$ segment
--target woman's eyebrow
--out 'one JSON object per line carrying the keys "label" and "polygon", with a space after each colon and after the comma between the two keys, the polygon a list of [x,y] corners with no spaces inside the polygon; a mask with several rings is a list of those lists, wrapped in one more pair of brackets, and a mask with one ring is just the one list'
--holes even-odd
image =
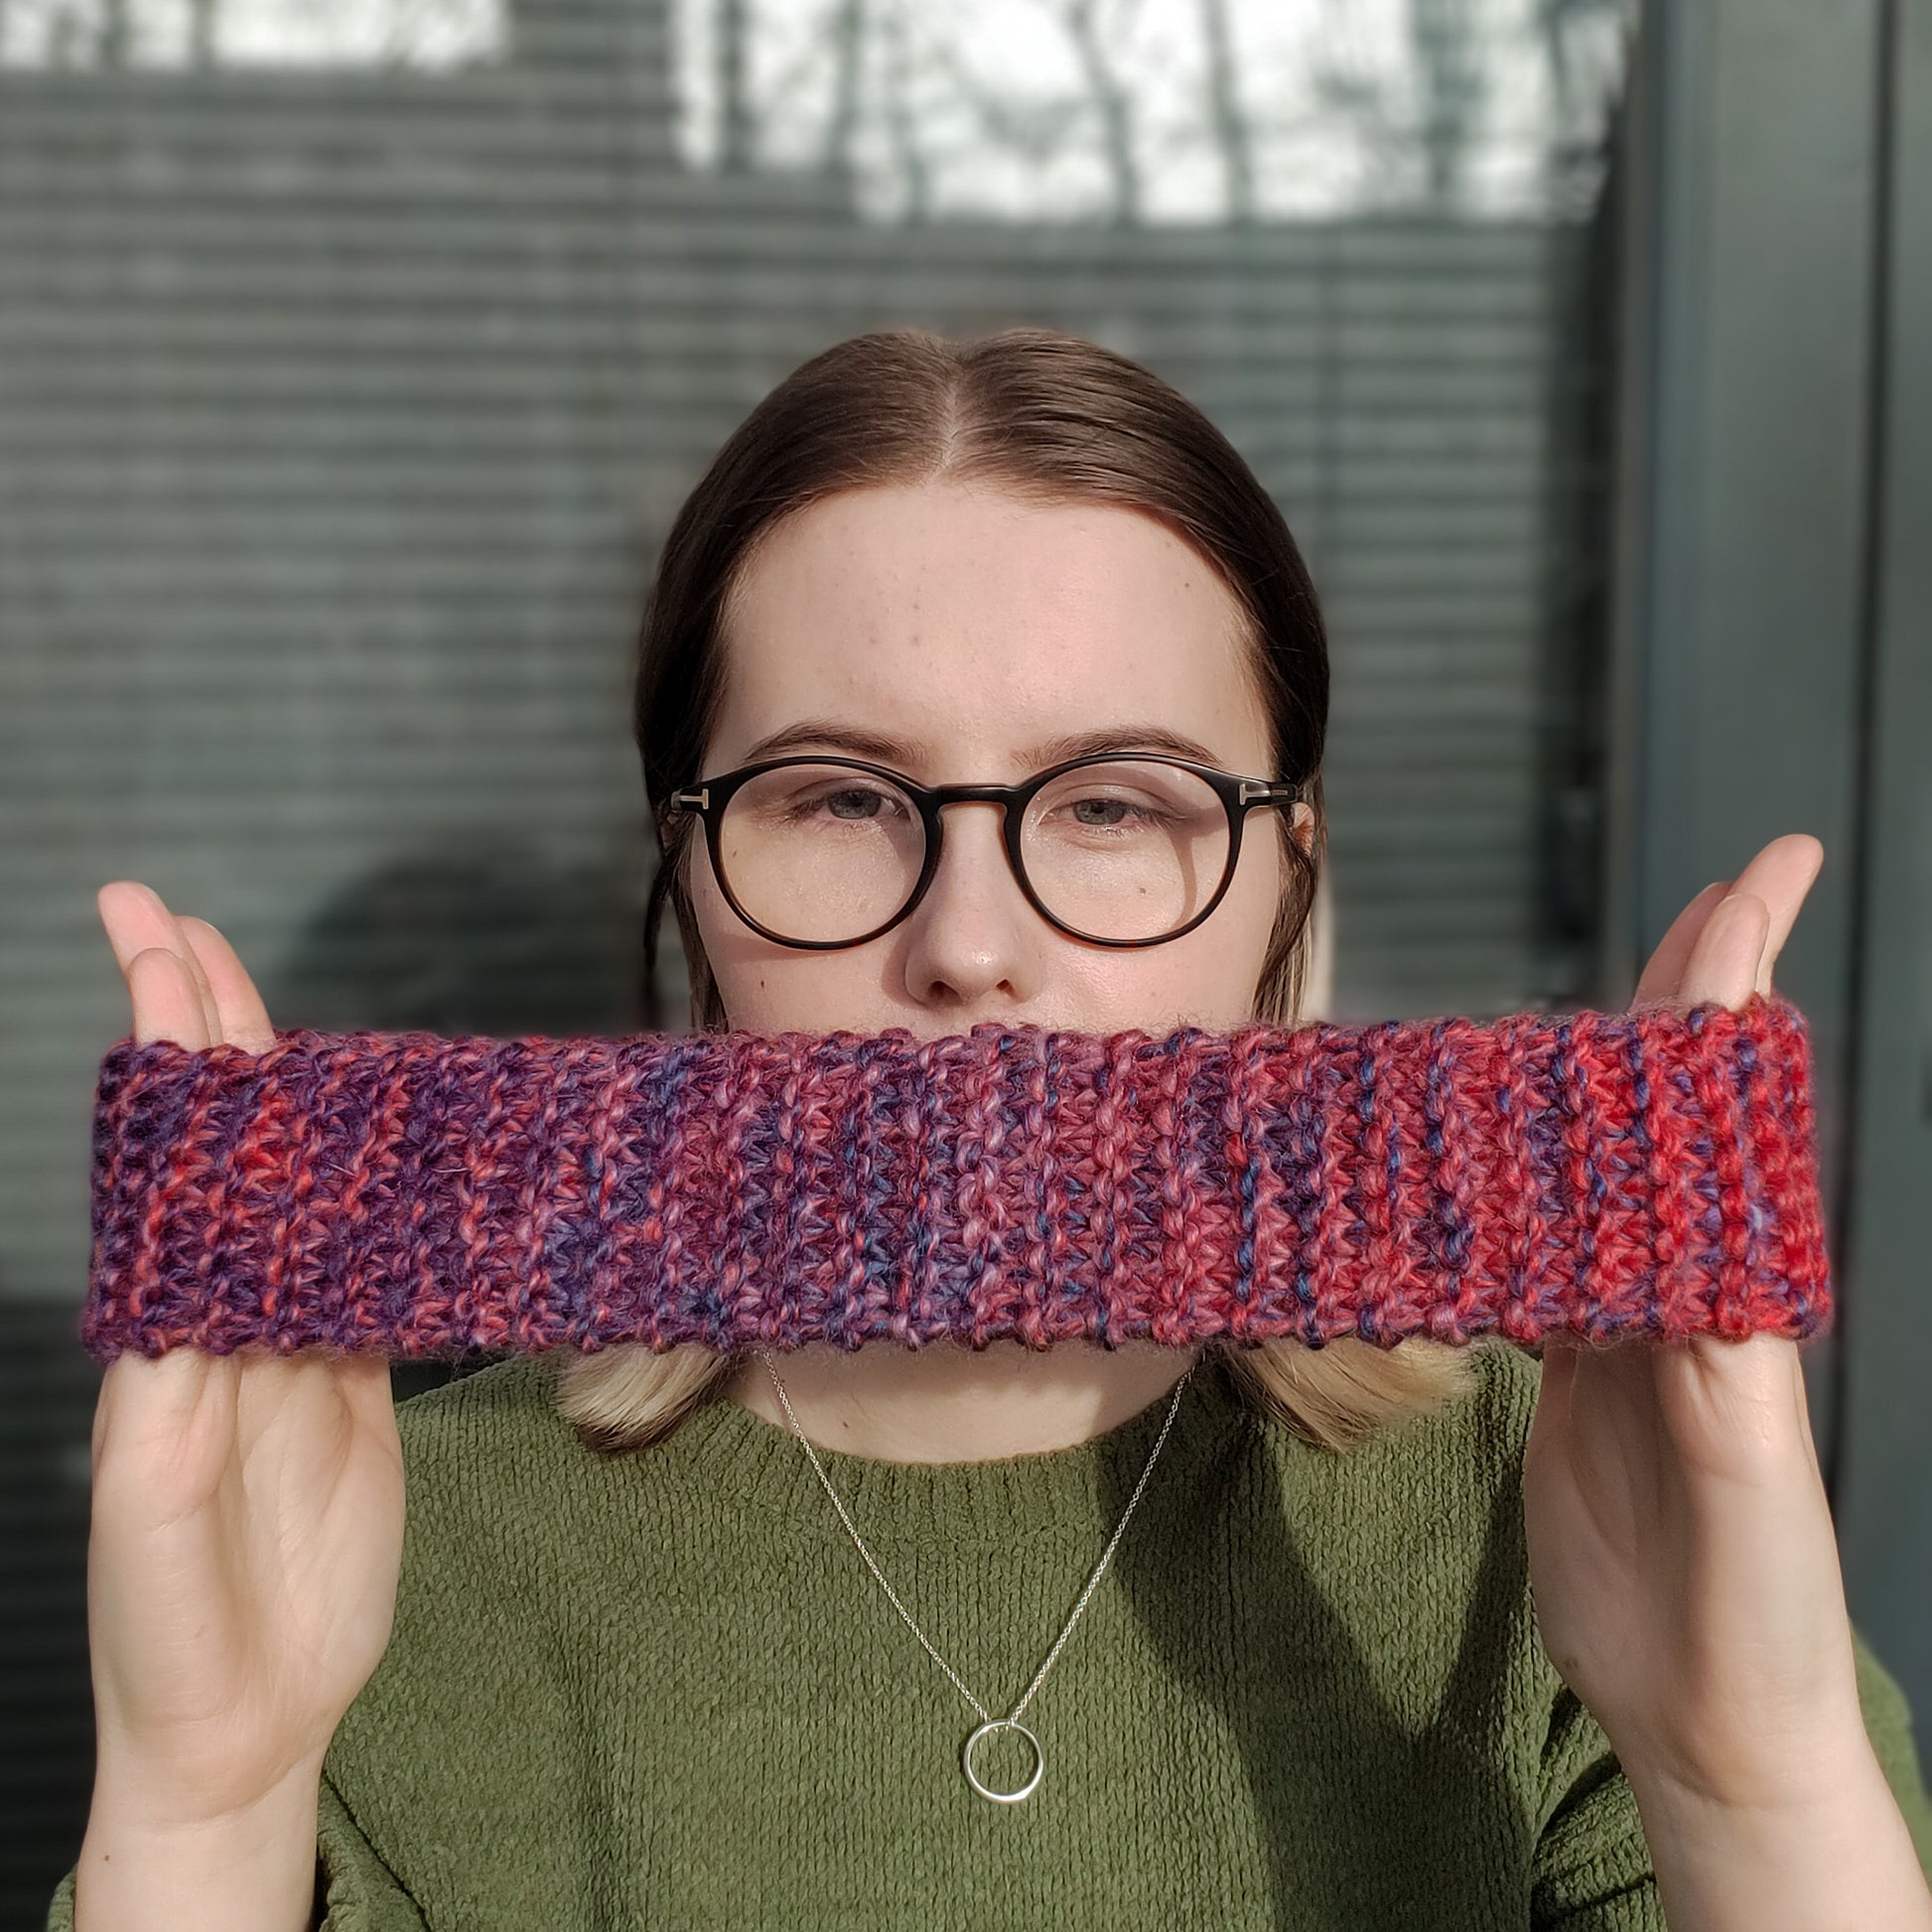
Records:
{"label": "woman's eyebrow", "polygon": [[[929,750],[923,745],[835,720],[808,718],[765,735],[747,750],[742,762],[808,749],[836,750],[904,768],[925,762]],[[1218,766],[1222,761],[1210,748],[1170,728],[1152,724],[1122,724],[1060,734],[1021,753],[1022,761],[1033,770],[1099,752],[1164,751]]]}

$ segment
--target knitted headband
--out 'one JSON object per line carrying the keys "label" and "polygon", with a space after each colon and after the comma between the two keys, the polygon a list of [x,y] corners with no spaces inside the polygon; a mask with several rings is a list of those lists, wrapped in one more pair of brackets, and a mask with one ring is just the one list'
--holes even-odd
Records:
{"label": "knitted headband", "polygon": [[404,1358],[632,1341],[736,1351],[754,1344],[1100,1341],[1364,1337],[1385,1347],[1414,1332],[1458,1342],[1492,1329],[1522,1343],[1559,1330],[1592,1340],[1817,1332],[1832,1316],[1817,1181],[1807,1027],[1795,1006],[1754,994],[1746,1006],[1377,1024],[1095,1035],[984,1024],[939,1039],[855,1032],[523,1038],[289,1031],[263,1053],[121,1039],[101,1060],[93,1123],[91,1272],[79,1338],[90,1354],[326,1345]]}

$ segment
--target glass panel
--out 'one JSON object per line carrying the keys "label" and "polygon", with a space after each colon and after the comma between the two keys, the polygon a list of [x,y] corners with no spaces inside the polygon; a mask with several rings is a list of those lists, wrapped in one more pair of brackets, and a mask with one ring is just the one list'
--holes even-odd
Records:
{"label": "glass panel", "polygon": [[[1042,316],[1150,364],[1200,404],[1253,466],[1304,545],[1326,615],[1336,685],[1325,775],[1339,1017],[1498,1012],[1572,996],[1594,949],[1603,557],[1616,264],[1599,192],[1631,1],[1164,0],[1080,8],[1054,0],[0,0],[0,886],[10,918],[0,1081],[0,1306],[71,1319],[85,1284],[91,1080],[130,1011],[91,905],[101,882],[140,878],[231,939],[280,1027],[585,1034],[686,1026],[689,983],[674,921],[645,988],[637,939],[652,864],[626,696],[640,590],[680,502],[755,401],[828,343],[911,317],[960,336]],[[31,1763],[36,1817],[64,1804],[75,1838],[42,1845],[50,1874],[70,1858],[87,1802],[91,1710],[77,1588],[15,1650],[20,1679],[62,1724],[0,1761]],[[1082,805],[1028,842],[1060,904],[1126,870],[1120,811]],[[911,863],[879,804],[825,807],[882,865],[841,924],[887,900]],[[1133,906],[1143,927],[1200,892],[1213,855],[1194,846]],[[87,1403],[74,1399],[62,1452],[84,1534]],[[45,1907],[0,1879],[0,1924]]]}

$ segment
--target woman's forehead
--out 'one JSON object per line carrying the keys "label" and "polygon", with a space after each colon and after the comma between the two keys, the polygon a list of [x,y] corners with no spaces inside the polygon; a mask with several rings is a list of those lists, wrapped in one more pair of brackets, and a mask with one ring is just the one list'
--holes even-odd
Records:
{"label": "woman's forehead", "polygon": [[856,620],[887,622],[897,630],[997,620],[1003,632],[1028,629],[1082,634],[1172,630],[1179,621],[1205,633],[1225,625],[1240,607],[1213,567],[1167,525],[1130,507],[1086,502],[1033,503],[982,485],[933,484],[844,491],[783,518],[748,558],[735,589],[731,616],[736,633],[746,636],[829,620],[843,631]]}
{"label": "woman's forehead", "polygon": [[1032,505],[986,490],[850,491],[800,512],[772,533],[744,574],[720,634],[727,656],[728,713],[744,745],[792,722],[794,715],[837,713],[913,740],[936,734],[955,747],[967,720],[986,738],[1030,745],[1080,722],[1149,717],[1209,743],[1255,713],[1241,641],[1241,609],[1210,565],[1153,518],[1101,504]]}

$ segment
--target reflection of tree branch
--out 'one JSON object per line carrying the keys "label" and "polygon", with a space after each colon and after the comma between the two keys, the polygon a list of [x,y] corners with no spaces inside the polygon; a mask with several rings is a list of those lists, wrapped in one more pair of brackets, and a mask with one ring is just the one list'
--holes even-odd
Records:
{"label": "reflection of tree branch", "polygon": [[1100,117],[1103,147],[1114,186],[1116,219],[1126,223],[1140,218],[1141,193],[1133,141],[1132,102],[1129,90],[1121,84],[1106,58],[1096,17],[1096,0],[1060,0],[1060,21],[1076,51]]}
{"label": "reflection of tree branch", "polygon": [[100,11],[99,58],[100,66],[112,69],[120,69],[131,66],[132,36],[127,0],[105,0]]}
{"label": "reflection of tree branch", "polygon": [[1473,0],[1409,0],[1410,37],[1422,81],[1423,105],[1421,139],[1430,200],[1437,207],[1449,207],[1458,195],[1485,87],[1473,20]]}
{"label": "reflection of tree branch", "polygon": [[1323,24],[1313,37],[1306,60],[1311,91],[1318,106],[1349,123],[1364,160],[1360,178],[1364,200],[1386,202],[1403,193],[1400,184],[1413,143],[1392,107],[1390,84],[1385,75],[1374,73],[1360,54],[1347,51],[1350,37],[1335,0],[1328,0]]}
{"label": "reflection of tree branch", "polygon": [[748,0],[718,0],[715,39],[716,83],[720,109],[719,166],[726,173],[747,173],[752,166],[754,130],[747,75]]}
{"label": "reflection of tree branch", "polygon": [[397,10],[392,7],[380,24],[380,36],[375,57],[377,66],[403,69],[409,64],[409,40],[406,30],[412,24]]}
{"label": "reflection of tree branch", "polygon": [[1575,0],[1540,0],[1536,13],[1536,26],[1542,41],[1545,61],[1551,74],[1556,122],[1566,131],[1573,123],[1574,78],[1568,54],[1566,22],[1576,9]]}
{"label": "reflection of tree branch", "polygon": [[911,69],[908,46],[909,34],[906,18],[907,0],[896,0],[888,9],[888,28],[885,39],[887,63],[885,93],[888,123],[895,155],[905,181],[908,218],[922,220],[929,210],[930,191],[928,171],[909,108],[909,84]]}
{"label": "reflection of tree branch", "polygon": [[807,41],[795,50],[786,66],[777,69],[759,86],[755,107],[760,126],[767,132],[789,102],[794,91],[810,83],[824,64],[826,50],[816,42]]}
{"label": "reflection of tree branch", "polygon": [[860,88],[867,20],[866,0],[839,0],[832,19],[833,98],[827,125],[821,165],[825,172],[849,180],[855,172],[854,146],[860,111]]}
{"label": "reflection of tree branch", "polygon": [[988,83],[963,61],[954,45],[938,42],[931,48],[932,57],[984,133],[1014,149],[1030,162],[1049,161],[1080,136],[1076,120],[1077,98],[1017,102]]}
{"label": "reflection of tree branch", "polygon": [[1240,223],[1251,219],[1254,213],[1254,191],[1250,131],[1243,115],[1237,87],[1237,69],[1226,0],[1201,0],[1202,29],[1206,53],[1209,124],[1223,162],[1229,218]]}
{"label": "reflection of tree branch", "polygon": [[1384,194],[1405,144],[1393,126],[1385,84],[1324,62],[1311,67],[1310,87],[1319,107],[1341,120],[1351,129],[1366,159],[1361,178],[1380,185]]}
{"label": "reflection of tree branch", "polygon": [[200,69],[210,69],[216,64],[217,0],[191,0],[189,35],[190,46],[189,51],[191,65]]}
{"label": "reflection of tree branch", "polygon": [[49,38],[50,62],[55,68],[69,68],[99,64],[103,53],[98,22],[84,20],[82,9],[71,0],[58,0],[53,10]]}
{"label": "reflection of tree branch", "polygon": [[1537,0],[1532,30],[1538,35],[1551,82],[1552,110],[1548,119],[1546,163],[1555,193],[1562,194],[1579,170],[1600,165],[1602,130],[1596,114],[1606,103],[1627,61],[1627,49],[1619,49],[1612,58],[1611,76],[1587,58],[1579,64],[1574,47],[1594,28],[1605,33],[1635,27],[1635,0]]}
{"label": "reflection of tree branch", "polygon": [[74,55],[78,45],[79,22],[70,7],[62,7],[55,15],[48,39],[49,65],[57,69],[75,65]]}

